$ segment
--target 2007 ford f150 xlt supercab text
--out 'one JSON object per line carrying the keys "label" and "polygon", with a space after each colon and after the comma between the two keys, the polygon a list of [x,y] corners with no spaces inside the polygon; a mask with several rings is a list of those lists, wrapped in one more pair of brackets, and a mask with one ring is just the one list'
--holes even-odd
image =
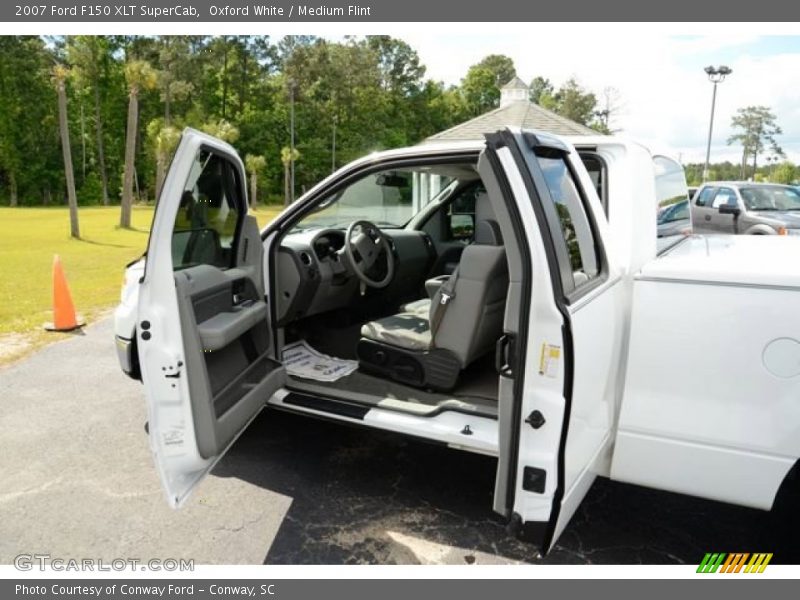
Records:
{"label": "2007 ford f150 xlt supercab text", "polygon": [[[308,191],[260,232],[247,207],[245,170],[233,147],[187,128],[179,144],[158,203],[146,255],[128,268],[115,326],[117,349],[123,370],[144,382],[151,448],[169,503],[179,506],[252,419],[265,407],[401,433],[498,458],[493,510],[508,518],[514,530],[547,551],[559,536],[597,476],[768,510],[796,472],[800,449],[800,245],[794,239],[684,235],[656,238],[657,204],[687,199],[681,165],[616,137],[561,138],[537,132],[506,129],[477,142],[425,145],[373,154],[349,164]],[[297,371],[297,355],[311,371]]]}

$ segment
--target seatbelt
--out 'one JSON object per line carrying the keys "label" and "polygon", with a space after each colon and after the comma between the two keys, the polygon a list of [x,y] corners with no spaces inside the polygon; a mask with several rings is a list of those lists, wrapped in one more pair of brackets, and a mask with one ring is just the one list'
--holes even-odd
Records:
{"label": "seatbelt", "polygon": [[456,297],[455,290],[459,272],[459,267],[456,268],[447,280],[440,288],[439,293],[439,302],[432,306],[432,311],[430,317],[431,343],[434,344],[435,336],[446,312],[449,303]]}

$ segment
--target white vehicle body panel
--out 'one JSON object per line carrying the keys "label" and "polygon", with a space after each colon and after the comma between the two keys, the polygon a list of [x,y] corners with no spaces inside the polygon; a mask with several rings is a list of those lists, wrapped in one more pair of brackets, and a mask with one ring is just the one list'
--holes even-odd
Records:
{"label": "white vehicle body panel", "polygon": [[800,264],[800,245],[787,238],[717,237],[693,237],[662,258],[645,267],[634,283],[631,341],[626,381],[611,475],[616,479],[768,510],[785,476],[800,455],[800,298],[800,278],[785,266]]}

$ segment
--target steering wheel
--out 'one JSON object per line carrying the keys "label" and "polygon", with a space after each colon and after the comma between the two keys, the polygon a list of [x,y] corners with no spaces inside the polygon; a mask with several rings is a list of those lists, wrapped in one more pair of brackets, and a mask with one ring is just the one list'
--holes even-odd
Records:
{"label": "steering wheel", "polygon": [[[395,258],[386,236],[375,224],[365,220],[357,220],[350,224],[345,235],[344,253],[351,268],[358,278],[369,287],[378,288],[385,288],[393,279],[395,267]],[[373,279],[369,272],[381,256],[384,256],[386,274],[381,280]]]}

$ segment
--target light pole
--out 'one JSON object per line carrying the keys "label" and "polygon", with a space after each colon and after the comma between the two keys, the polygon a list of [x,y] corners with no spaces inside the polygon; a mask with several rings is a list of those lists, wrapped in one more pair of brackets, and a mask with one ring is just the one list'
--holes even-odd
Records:
{"label": "light pole", "polygon": [[773,176],[774,168],[780,158],[776,155],[771,156],[767,157],[768,170],[767,179],[769,182],[773,182]]}
{"label": "light pole", "polygon": [[718,67],[707,66],[704,70],[707,75],[709,80],[713,83],[713,88],[710,120],[705,165],[703,172],[703,182],[707,181],[709,173],[709,166],[711,142],[713,127],[717,87],[718,83],[721,83],[726,77],[732,73],[732,69],[726,66],[722,65]]}

